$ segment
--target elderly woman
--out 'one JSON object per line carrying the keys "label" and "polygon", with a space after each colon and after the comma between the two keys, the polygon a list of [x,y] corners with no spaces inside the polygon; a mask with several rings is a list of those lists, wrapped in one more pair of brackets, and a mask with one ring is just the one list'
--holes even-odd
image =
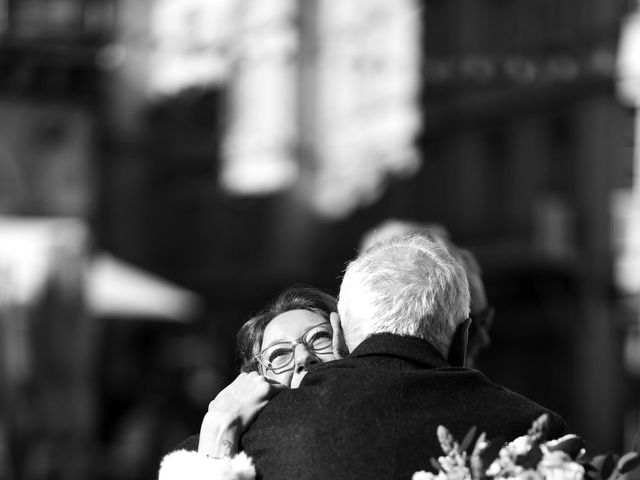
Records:
{"label": "elderly woman", "polygon": [[315,288],[296,286],[284,291],[261,311],[242,326],[237,336],[242,373],[211,402],[202,422],[199,437],[190,437],[183,444],[184,449],[168,454],[162,461],[159,480],[210,478],[253,478],[253,469],[248,458],[242,454],[235,456],[238,452],[239,436],[251,423],[260,411],[277,392],[284,388],[297,388],[311,366],[342,357],[342,346],[334,345],[332,323],[338,328],[331,315],[338,310],[335,298]]}
{"label": "elderly woman", "polygon": [[[239,352],[242,363],[241,372],[257,372],[291,388],[297,388],[310,365],[335,359],[332,349],[332,331],[330,321],[330,314],[337,311],[337,304],[335,298],[324,292],[314,288],[297,286],[285,290],[259,313],[244,324],[237,335]],[[300,344],[307,348],[295,349]]]}

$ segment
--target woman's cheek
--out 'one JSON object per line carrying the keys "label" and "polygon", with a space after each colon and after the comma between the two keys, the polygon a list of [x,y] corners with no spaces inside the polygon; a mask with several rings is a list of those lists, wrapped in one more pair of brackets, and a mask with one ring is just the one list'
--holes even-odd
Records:
{"label": "woman's cheek", "polygon": [[278,374],[271,372],[267,375],[267,377],[275,380],[287,386],[291,386],[292,370]]}
{"label": "woman's cheek", "polygon": [[323,363],[332,361],[337,359],[333,353],[327,353],[325,354],[320,354],[320,358]]}

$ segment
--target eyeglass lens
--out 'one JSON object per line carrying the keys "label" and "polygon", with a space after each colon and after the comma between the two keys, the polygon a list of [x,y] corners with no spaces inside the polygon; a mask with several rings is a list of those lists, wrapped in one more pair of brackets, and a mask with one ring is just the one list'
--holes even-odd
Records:
{"label": "eyeglass lens", "polygon": [[319,325],[312,327],[297,340],[292,342],[283,342],[272,345],[268,347],[259,354],[260,360],[267,369],[274,370],[285,367],[293,361],[295,346],[301,343],[305,345],[309,350],[315,353],[321,353],[330,349],[332,345],[332,333],[330,325],[327,322]]}

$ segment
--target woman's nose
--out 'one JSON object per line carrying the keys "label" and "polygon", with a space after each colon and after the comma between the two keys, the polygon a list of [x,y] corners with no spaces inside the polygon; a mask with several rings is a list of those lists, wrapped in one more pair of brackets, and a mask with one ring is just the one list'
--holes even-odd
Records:
{"label": "woman's nose", "polygon": [[295,347],[294,357],[295,367],[295,372],[300,373],[305,370],[307,370],[309,366],[314,364],[319,363],[318,357],[307,348],[304,344],[300,344]]}

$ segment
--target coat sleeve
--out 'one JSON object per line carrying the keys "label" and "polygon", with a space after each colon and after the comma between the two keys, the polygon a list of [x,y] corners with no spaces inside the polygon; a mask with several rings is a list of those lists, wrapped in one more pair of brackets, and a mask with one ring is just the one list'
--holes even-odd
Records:
{"label": "coat sleeve", "polygon": [[158,476],[158,480],[255,480],[256,474],[252,459],[242,452],[232,458],[210,458],[195,451],[177,450],[166,455],[161,462]]}

